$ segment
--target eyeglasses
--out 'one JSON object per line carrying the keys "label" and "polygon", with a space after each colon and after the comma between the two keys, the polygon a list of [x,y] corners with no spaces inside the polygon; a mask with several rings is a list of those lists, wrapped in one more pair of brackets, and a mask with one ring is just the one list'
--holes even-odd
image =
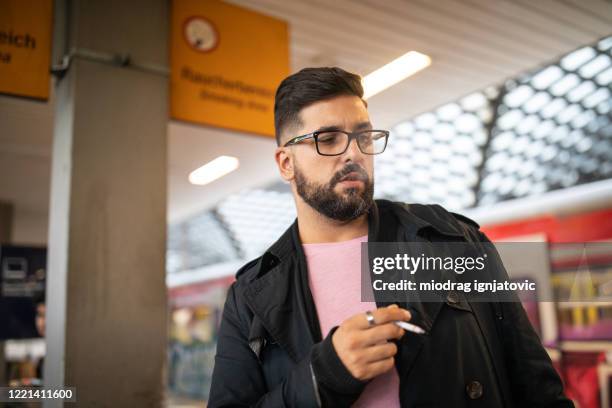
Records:
{"label": "eyeglasses", "polygon": [[389,131],[385,130],[366,130],[354,132],[349,132],[337,130],[330,130],[328,131],[317,131],[296,137],[285,143],[284,147],[297,144],[309,139],[314,139],[318,154],[326,156],[334,156],[341,155],[346,152],[352,139],[356,139],[358,147],[363,154],[374,155],[382,153],[386,147],[389,135]]}

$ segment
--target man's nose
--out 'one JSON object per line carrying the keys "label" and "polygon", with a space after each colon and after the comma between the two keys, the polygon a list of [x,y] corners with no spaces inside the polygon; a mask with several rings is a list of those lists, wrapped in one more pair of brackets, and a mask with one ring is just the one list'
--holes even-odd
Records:
{"label": "man's nose", "polygon": [[343,156],[345,156],[345,159],[349,159],[353,160],[363,154],[359,148],[357,138],[352,138],[354,139],[351,139],[347,148]]}

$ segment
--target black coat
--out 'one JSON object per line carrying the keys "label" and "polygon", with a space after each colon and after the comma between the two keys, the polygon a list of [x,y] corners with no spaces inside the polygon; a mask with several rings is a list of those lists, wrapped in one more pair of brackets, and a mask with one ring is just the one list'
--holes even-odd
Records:
{"label": "black coat", "polygon": [[[299,237],[297,220],[263,255],[242,267],[228,292],[220,328],[208,407],[250,406],[275,407],[348,406],[356,400],[367,383],[352,377],[335,352],[331,340],[335,327],[323,340],[307,279],[307,268]],[[470,302],[457,292],[451,292],[445,302],[410,304],[398,304],[413,311],[413,321],[430,332],[427,336],[405,334],[397,343],[396,367],[400,379],[399,396],[402,407],[485,407],[490,408],[573,407],[573,403],[564,396],[562,383],[520,303],[486,303]],[[369,215],[368,242],[461,241],[490,242],[474,221],[460,215],[448,212],[438,205],[409,205],[377,199]],[[377,301],[379,307],[387,305]]]}

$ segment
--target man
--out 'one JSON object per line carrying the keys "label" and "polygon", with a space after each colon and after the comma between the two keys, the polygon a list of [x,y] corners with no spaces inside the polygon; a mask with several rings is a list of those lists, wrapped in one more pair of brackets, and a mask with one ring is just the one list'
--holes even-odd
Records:
{"label": "man", "polygon": [[[277,89],[275,105],[276,148],[275,157],[281,177],[290,182],[297,209],[297,220],[262,256],[242,266],[228,292],[220,328],[209,406],[280,406],[479,407],[572,407],[572,403],[564,397],[562,383],[519,303],[476,303],[450,292],[446,302],[391,305],[361,301],[360,242],[459,241],[489,242],[474,221],[434,205],[409,205],[373,199],[373,156],[384,152],[389,132],[372,128],[359,76],[337,68],[309,68],[287,77]],[[410,321],[428,329],[427,336],[406,332],[392,322],[397,320]]]}

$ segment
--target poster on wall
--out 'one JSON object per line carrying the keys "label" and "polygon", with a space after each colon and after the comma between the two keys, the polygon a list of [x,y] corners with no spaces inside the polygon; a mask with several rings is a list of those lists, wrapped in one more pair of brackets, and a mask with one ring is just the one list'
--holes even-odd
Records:
{"label": "poster on wall", "polygon": [[44,303],[45,293],[47,248],[5,245],[1,245],[0,250],[0,340],[28,338],[33,338],[41,336],[35,324],[35,319],[38,312],[38,303]]}
{"label": "poster on wall", "polygon": [[289,73],[288,27],[286,22],[248,9],[214,0],[172,0],[170,64],[170,114],[172,119],[274,137],[273,111],[275,91],[278,85]]}
{"label": "poster on wall", "polygon": [[49,0],[24,1],[20,0],[0,0],[0,93],[38,99],[47,100],[49,96],[50,80],[50,69],[53,1]]}
{"label": "poster on wall", "polygon": [[228,289],[235,278],[231,276],[169,288],[169,305],[171,313],[168,348],[168,384],[170,393],[175,397],[207,400],[210,388],[215,357],[217,338],[222,312]]}
{"label": "poster on wall", "polygon": [[548,240],[546,234],[537,233],[529,235],[517,235],[495,240],[497,249],[511,280],[518,281],[528,280],[536,283],[537,292],[525,298],[520,299],[530,321],[541,340],[543,345],[547,347],[554,347],[558,339],[558,329],[555,305],[552,301],[553,295],[549,257]]}

